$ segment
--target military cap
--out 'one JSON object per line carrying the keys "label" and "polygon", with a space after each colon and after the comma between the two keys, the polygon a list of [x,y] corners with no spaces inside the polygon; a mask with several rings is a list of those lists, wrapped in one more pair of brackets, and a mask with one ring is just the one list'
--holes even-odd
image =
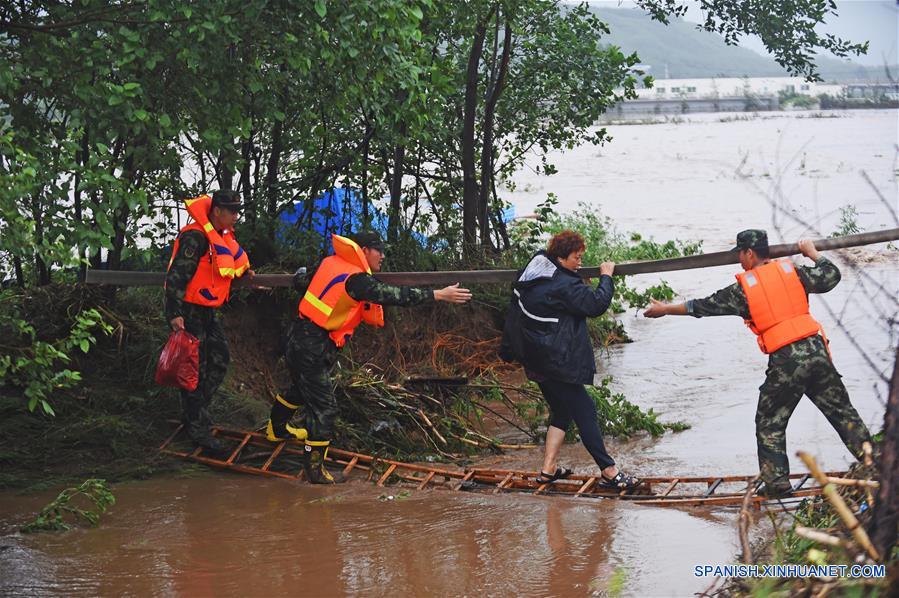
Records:
{"label": "military cap", "polygon": [[385,250],[385,246],[378,233],[371,231],[363,231],[355,234],[351,237],[360,247],[374,249],[384,252]]}
{"label": "military cap", "polygon": [[736,241],[736,246],[730,251],[736,251],[750,249],[768,249],[768,241],[766,231],[759,229],[747,229],[737,234]]}
{"label": "military cap", "polygon": [[218,190],[213,193],[212,202],[212,207],[218,207],[227,209],[235,212],[242,209],[242,204],[240,194],[235,191],[227,190]]}

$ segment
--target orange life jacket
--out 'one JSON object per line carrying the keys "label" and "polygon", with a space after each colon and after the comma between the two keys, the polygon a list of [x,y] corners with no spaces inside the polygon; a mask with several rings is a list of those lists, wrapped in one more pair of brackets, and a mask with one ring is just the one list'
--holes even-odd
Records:
{"label": "orange life jacket", "polygon": [[221,234],[215,230],[208,218],[212,200],[208,194],[196,198],[185,200],[187,210],[193,221],[181,229],[175,242],[167,270],[171,268],[172,263],[179,248],[181,235],[188,230],[198,230],[206,236],[209,246],[208,253],[200,258],[197,270],[187,287],[184,301],[202,306],[217,307],[221,305],[228,299],[232,280],[244,274],[249,268],[250,264],[247,255],[237,242],[231,230],[225,230]]}
{"label": "orange life jacket", "polygon": [[314,275],[304,296],[299,303],[298,308],[299,315],[309,319],[320,327],[330,332],[330,337],[337,347],[342,347],[358,325],[362,322],[381,328],[384,324],[383,309],[381,305],[356,301],[345,292],[345,282],[351,275],[363,272],[372,273],[360,246],[348,238],[333,234],[332,241],[335,254],[324,259]]}
{"label": "orange life jacket", "polygon": [[745,321],[746,325],[756,334],[759,346],[763,353],[769,354],[798,340],[823,332],[820,325],[809,313],[808,297],[792,263],[787,260],[776,260],[764,264],[735,276],[746,294],[751,319]]}

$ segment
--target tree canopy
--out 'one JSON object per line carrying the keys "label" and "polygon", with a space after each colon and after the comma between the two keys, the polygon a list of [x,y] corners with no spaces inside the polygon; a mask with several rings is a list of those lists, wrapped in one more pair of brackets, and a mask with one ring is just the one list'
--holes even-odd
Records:
{"label": "tree canopy", "polygon": [[[177,0],[78,0],[66,1],[4,2],[0,19],[0,268],[21,283],[47,284],[61,268],[88,264],[118,268],[156,254],[175,235],[172,213],[181,199],[217,188],[238,189],[247,205],[241,236],[257,263],[277,258],[278,216],[298,201],[303,208],[295,233],[301,236],[311,230],[314,197],[336,185],[359,190],[362,221],[371,223],[377,211],[386,212],[388,237],[402,244],[415,232],[427,233],[431,247],[472,262],[507,247],[501,186],[532,152],[542,156],[545,173],[555,171],[545,157],[551,150],[607,141],[606,132],[593,124],[612,105],[633,95],[642,75],[634,69],[638,59],[602,42],[609,29],[584,6],[549,0],[472,0],[450,3],[427,0],[222,0],[200,3]],[[705,27],[732,41],[745,34],[758,34],[787,69],[814,78],[814,52],[824,49],[843,55],[864,47],[814,33],[814,25],[835,11],[832,1],[701,0]],[[638,0],[638,4],[660,21],[684,13],[685,3],[674,0]]]}

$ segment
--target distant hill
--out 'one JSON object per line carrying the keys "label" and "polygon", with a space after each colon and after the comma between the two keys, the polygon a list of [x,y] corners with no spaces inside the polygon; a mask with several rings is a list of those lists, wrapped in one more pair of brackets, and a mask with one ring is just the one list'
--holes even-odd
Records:
{"label": "distant hill", "polygon": [[[649,74],[659,78],[671,78],[750,77],[790,75],[772,59],[745,48],[727,45],[721,36],[697,29],[696,24],[673,18],[668,26],[652,20],[645,12],[638,9],[612,9],[591,7],[592,12],[610,26],[611,34],[603,37],[601,42],[618,46],[627,53],[637,52],[642,63],[652,66]],[[848,81],[860,79],[885,80],[883,68],[865,67],[856,63],[821,57],[817,62],[822,77],[829,81]]]}

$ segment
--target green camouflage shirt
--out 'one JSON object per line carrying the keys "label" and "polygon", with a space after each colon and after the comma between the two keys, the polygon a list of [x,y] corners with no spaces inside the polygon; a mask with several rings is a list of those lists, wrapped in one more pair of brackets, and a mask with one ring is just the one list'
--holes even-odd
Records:
{"label": "green camouflage shirt", "polygon": [[167,321],[171,321],[174,317],[183,317],[188,318],[207,315],[213,308],[188,303],[184,301],[187,286],[196,273],[200,259],[208,253],[209,247],[208,240],[202,232],[195,230],[189,230],[180,235],[179,246],[165,279],[165,313]]}
{"label": "green camouflage shirt", "polygon": [[434,292],[430,289],[417,287],[389,285],[366,273],[358,273],[349,277],[345,284],[345,289],[348,295],[357,301],[363,301],[383,305],[406,306],[412,306],[434,301]]}
{"label": "green camouflage shirt", "polygon": [[[744,292],[740,284],[737,282],[703,299],[691,299],[686,302],[687,313],[695,317],[733,315],[739,316],[745,320],[750,318],[747,300]],[[831,290],[839,283],[841,276],[839,269],[830,260],[820,255],[814,266],[797,266],[796,271],[800,280],[807,293],[825,293]]]}

